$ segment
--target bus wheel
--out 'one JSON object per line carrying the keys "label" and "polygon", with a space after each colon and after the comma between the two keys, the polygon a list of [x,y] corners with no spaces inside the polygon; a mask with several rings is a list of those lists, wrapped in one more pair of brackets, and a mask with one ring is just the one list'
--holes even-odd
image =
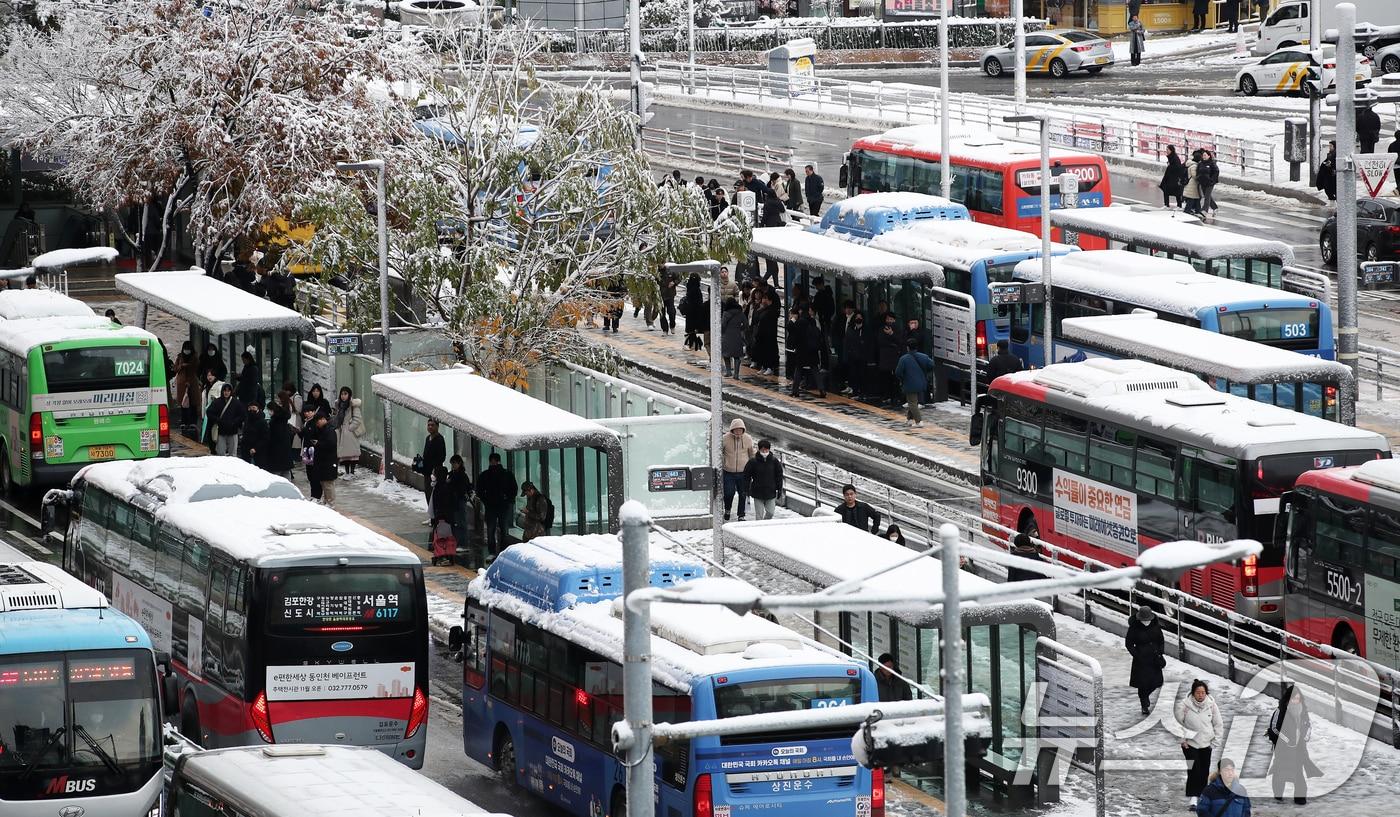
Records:
{"label": "bus wheel", "polygon": [[1340,627],[1333,637],[1332,642],[1332,646],[1339,651],[1354,655],[1359,655],[1359,646],[1354,632],[1348,627]]}
{"label": "bus wheel", "polygon": [[198,712],[192,691],[187,691],[181,708],[180,727],[181,732],[186,738],[201,746],[205,745],[200,729]]}
{"label": "bus wheel", "polygon": [[611,796],[609,810],[609,817],[625,817],[626,811],[626,794],[624,789],[620,788],[615,788]]}
{"label": "bus wheel", "polygon": [[0,495],[11,496],[15,493],[15,485],[11,466],[7,449],[4,445],[0,444]]}
{"label": "bus wheel", "polygon": [[513,740],[507,731],[502,730],[502,734],[498,739],[495,755],[502,783],[511,792],[518,790],[517,767],[517,758]]}

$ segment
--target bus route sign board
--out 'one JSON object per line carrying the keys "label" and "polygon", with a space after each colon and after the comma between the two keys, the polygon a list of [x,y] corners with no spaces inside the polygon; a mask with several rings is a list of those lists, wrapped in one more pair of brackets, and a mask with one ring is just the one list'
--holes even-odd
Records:
{"label": "bus route sign board", "polygon": [[659,467],[648,469],[648,492],[686,491],[691,489],[690,472],[689,467]]}
{"label": "bus route sign board", "polygon": [[1034,304],[1045,303],[1045,292],[1043,284],[1018,282],[1006,282],[1002,283],[988,283],[990,305],[994,306],[1009,305]]}
{"label": "bus route sign board", "polygon": [[326,348],[328,353],[332,355],[359,354],[361,350],[361,335],[357,333],[329,333],[326,337]]}
{"label": "bus route sign board", "polygon": [[932,320],[931,327],[934,358],[966,366],[974,365],[975,345],[973,339],[973,320],[967,305],[945,302],[936,298],[931,301]]}

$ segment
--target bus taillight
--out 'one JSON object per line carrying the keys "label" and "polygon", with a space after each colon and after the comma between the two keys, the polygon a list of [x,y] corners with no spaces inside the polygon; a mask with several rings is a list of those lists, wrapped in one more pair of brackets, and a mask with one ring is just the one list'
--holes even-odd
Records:
{"label": "bus taillight", "polygon": [[884,770],[880,768],[872,769],[871,812],[872,817],[884,817],[885,807],[885,791]]}
{"label": "bus taillight", "polygon": [[1243,578],[1242,595],[1249,597],[1258,597],[1258,561],[1256,555],[1249,555],[1242,561],[1242,574]]}
{"label": "bus taillight", "polygon": [[711,778],[710,774],[701,774],[696,777],[694,788],[693,811],[694,817],[713,817],[713,799]]}
{"label": "bus taillight", "polygon": [[979,321],[976,325],[975,343],[976,357],[983,358],[987,357],[988,340],[986,324],[986,321]]}
{"label": "bus taillight", "polygon": [[29,443],[31,460],[37,460],[44,459],[42,417],[41,413],[31,413],[29,420]]}
{"label": "bus taillight", "polygon": [[266,743],[273,743],[267,700],[265,691],[260,691],[249,707],[249,715],[257,732]]}
{"label": "bus taillight", "polygon": [[404,738],[411,738],[425,722],[428,715],[428,702],[420,687],[415,687],[410,716]]}
{"label": "bus taillight", "polygon": [[170,429],[168,409],[165,404],[159,404],[158,411],[159,447],[160,452],[170,452]]}

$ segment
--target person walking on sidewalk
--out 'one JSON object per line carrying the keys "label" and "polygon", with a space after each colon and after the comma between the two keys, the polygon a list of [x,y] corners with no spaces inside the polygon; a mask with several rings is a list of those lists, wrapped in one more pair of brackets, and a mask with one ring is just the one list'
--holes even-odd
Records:
{"label": "person walking on sidewalk", "polygon": [[816,173],[813,165],[807,164],[804,168],[804,190],[809,212],[814,218],[819,217],[821,207],[824,197],[824,179]]}
{"label": "person walking on sidewalk", "polygon": [[1204,30],[1206,26],[1206,18],[1210,0],[1193,0],[1193,8],[1192,6],[1193,19],[1192,28],[1190,33],[1198,33]]}
{"label": "person walking on sidewalk", "polygon": [[519,492],[514,474],[502,466],[500,454],[493,452],[488,456],[488,468],[479,474],[476,484],[477,494],[483,502],[486,529],[485,540],[488,563],[505,547],[509,529],[512,525],[516,498]]}
{"label": "person walking on sidewalk", "polygon": [[660,280],[659,287],[661,304],[660,311],[660,322],[662,334],[674,334],[677,324],[676,298],[678,287],[678,281],[676,273],[663,268],[660,274]]}
{"label": "person walking on sidewalk", "polygon": [[1183,191],[1183,195],[1185,199],[1185,204],[1183,211],[1188,214],[1201,215],[1200,201],[1201,193],[1199,175],[1200,171],[1199,164],[1202,158],[1202,151],[1198,149],[1192,152],[1191,158],[1184,167],[1186,181]]}
{"label": "person walking on sidewalk", "polygon": [[1169,145],[1167,149],[1167,165],[1158,187],[1162,190],[1164,207],[1172,207],[1171,198],[1175,197],[1177,209],[1183,206],[1183,191],[1186,181],[1186,171],[1179,155],[1176,151],[1175,146]]}
{"label": "person walking on sidewalk", "polygon": [[424,487],[425,499],[430,505],[432,496],[433,476],[436,472],[438,467],[445,465],[447,458],[444,436],[439,432],[439,424],[434,420],[428,420],[426,426],[426,435],[419,458],[419,472],[424,476]]}
{"label": "person walking on sidewalk", "polygon": [[1151,712],[1151,697],[1163,684],[1163,670],[1165,666],[1164,647],[1164,636],[1155,612],[1146,605],[1140,605],[1130,619],[1125,639],[1125,648],[1132,658],[1130,674],[1130,686],[1137,690],[1142,714],[1146,717]]}
{"label": "person walking on sidewalk", "polygon": [[339,471],[337,452],[338,444],[335,430],[331,424],[329,414],[319,411],[315,418],[315,428],[316,440],[314,448],[314,458],[311,468],[315,468],[320,484],[321,501],[325,506],[334,507],[335,499],[335,484]]}
{"label": "person walking on sidewalk", "polygon": [[361,409],[362,401],[354,396],[350,387],[341,387],[335,408],[336,412],[335,425],[338,443],[338,458],[340,466],[347,475],[354,475],[361,453],[360,440],[364,432]]}
{"label": "person walking on sidewalk", "polygon": [[754,499],[755,516],[758,521],[770,519],[774,516],[776,499],[783,494],[784,472],[782,464],[771,452],[771,442],[765,438],[759,441],[756,455],[746,465],[743,474],[749,495]]}
{"label": "person walking on sidewalk", "polygon": [[291,425],[290,395],[285,391],[281,391],[274,399],[270,408],[270,418],[268,422],[268,433],[267,454],[261,466],[273,474],[290,480],[294,451],[294,431]]}
{"label": "person walking on sidewalk", "polygon": [[449,482],[449,473],[445,467],[439,465],[432,475],[433,486],[429,500],[429,548],[433,550],[432,564],[436,566],[442,564],[451,564],[451,558],[443,559],[444,554],[440,553],[437,544],[444,539],[439,536],[439,527],[445,525],[451,529],[454,513],[452,491]]}
{"label": "person walking on sidewalk", "polygon": [[1240,782],[1234,762],[1227,758],[1221,758],[1216,772],[1202,792],[1194,811],[1198,817],[1251,817],[1252,805],[1245,789]]}
{"label": "person walking on sidewalk", "polygon": [[1185,793],[1190,810],[1196,808],[1199,797],[1206,784],[1211,766],[1212,749],[1223,745],[1224,729],[1218,706],[1209,693],[1208,685],[1204,680],[1196,679],[1192,683],[1189,695],[1177,704],[1175,716],[1184,730],[1184,736],[1180,744],[1189,768],[1185,785]]}
{"label": "person walking on sidewalk", "polygon": [[720,343],[725,375],[737,378],[740,373],[740,366],[744,353],[745,324],[743,311],[735,298],[727,298],[724,303],[721,318],[721,330]]}
{"label": "person walking on sidewalk", "polygon": [[881,514],[867,503],[857,498],[857,490],[854,485],[847,483],[842,489],[843,503],[835,508],[836,512],[843,522],[876,535],[880,535],[880,526]]}
{"label": "person walking on sidewalk", "polygon": [[551,500],[537,489],[533,482],[525,481],[521,489],[525,502],[522,512],[522,541],[529,541],[537,537],[548,535],[554,520],[554,507]]}
{"label": "person walking on sidewalk", "polygon": [[722,442],[723,497],[724,503],[723,520],[729,522],[732,502],[737,493],[738,499],[738,521],[745,521],[748,490],[744,473],[748,464],[757,451],[753,438],[747,433],[744,421],[735,417],[730,423],[728,433],[724,435]]}
{"label": "person walking on sidewalk", "polygon": [[1270,769],[1273,793],[1276,800],[1282,800],[1285,787],[1289,782],[1293,783],[1294,802],[1299,805],[1307,804],[1307,777],[1321,776],[1321,771],[1310,758],[1308,744],[1311,737],[1311,719],[1302,693],[1295,684],[1288,683],[1283,686],[1279,707],[1271,717],[1266,734],[1274,748]]}
{"label": "person walking on sidewalk", "polygon": [[1239,4],[1242,0],[1224,0],[1223,7],[1224,16],[1227,23],[1227,33],[1234,33],[1238,32],[1240,11]]}
{"label": "person walking on sidewalk", "polygon": [[1214,218],[1214,214],[1219,208],[1213,197],[1213,191],[1219,182],[1220,174],[1218,165],[1211,151],[1207,150],[1202,152],[1202,159],[1198,169],[1200,191],[1201,195],[1201,215]]}
{"label": "person walking on sidewalk", "polygon": [[266,460],[269,429],[262,405],[256,400],[246,405],[246,415],[242,430],[238,436],[238,454],[240,459],[263,468]]}
{"label": "person walking on sidewalk", "polygon": [[1318,168],[1314,187],[1324,192],[1329,201],[1336,202],[1336,165],[1337,161],[1335,141],[1330,141],[1328,151]]}
{"label": "person walking on sidewalk", "polygon": [[788,210],[792,212],[801,212],[803,201],[803,185],[791,168],[785,168],[783,172],[783,180],[786,191],[784,202]]}
{"label": "person walking on sidewalk", "polygon": [[1355,126],[1358,143],[1361,153],[1373,153],[1380,138],[1382,123],[1380,118],[1371,105],[1357,105],[1355,115]]}
{"label": "person walking on sidewalk", "polygon": [[698,352],[703,346],[700,336],[708,332],[709,304],[702,294],[700,276],[696,273],[692,273],[687,280],[685,294],[680,304],[680,311],[685,320],[685,348]]}
{"label": "person walking on sidewalk", "polygon": [[906,351],[897,362],[895,369],[896,379],[900,382],[906,403],[906,425],[922,426],[920,402],[928,388],[928,375],[934,371],[934,361],[918,348],[919,341],[911,336],[906,342]]}
{"label": "person walking on sidewalk", "polygon": [[469,536],[473,523],[473,516],[470,502],[473,491],[473,485],[469,475],[465,470],[464,459],[458,454],[453,454],[449,461],[447,480],[451,504],[451,523],[454,535],[460,548],[466,548],[467,568],[476,568],[479,564],[478,549],[470,543]]}

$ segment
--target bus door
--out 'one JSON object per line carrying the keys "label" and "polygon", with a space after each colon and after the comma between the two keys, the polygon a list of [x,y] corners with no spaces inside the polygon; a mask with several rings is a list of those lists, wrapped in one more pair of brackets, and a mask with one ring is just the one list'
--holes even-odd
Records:
{"label": "bus door", "polygon": [[[1233,459],[1197,449],[1188,449],[1183,452],[1180,490],[1183,500],[1179,506],[1181,539],[1216,543],[1229,541],[1238,537],[1238,508],[1242,498],[1238,465]],[[1183,580],[1189,592],[1230,609],[1235,609],[1235,594],[1239,587],[1236,568],[1226,565],[1212,565],[1205,568],[1189,570]]]}

